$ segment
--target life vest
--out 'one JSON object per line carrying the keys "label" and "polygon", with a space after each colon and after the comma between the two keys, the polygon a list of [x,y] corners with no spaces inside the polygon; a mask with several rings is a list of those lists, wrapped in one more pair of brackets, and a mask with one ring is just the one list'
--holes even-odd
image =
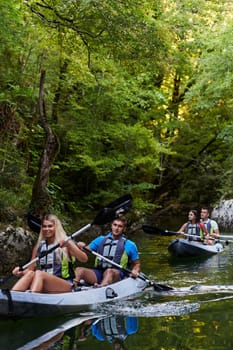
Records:
{"label": "life vest", "polygon": [[114,339],[119,339],[123,340],[127,337],[128,333],[127,334],[124,318],[120,316],[112,316],[114,317],[110,317],[102,319],[98,322],[98,327],[99,333],[102,337],[104,339],[111,343]]}
{"label": "life vest", "polygon": [[[99,254],[111,260],[116,263],[121,265],[123,267],[127,267],[128,263],[128,257],[125,251],[125,246],[126,238],[121,236],[118,240],[113,240],[111,236],[106,236],[102,241],[97,251]],[[95,267],[99,268],[100,269],[104,269],[114,267],[111,264],[103,260],[99,257],[98,256],[95,262]]]}
{"label": "life vest", "polygon": [[[62,248],[58,247],[57,249],[46,255],[40,258],[38,262],[37,261],[37,266],[40,270],[45,271],[56,276],[66,279],[73,279],[74,277],[73,262],[67,259],[64,254]],[[56,243],[48,245],[45,241],[41,241],[37,251],[37,255],[39,258],[41,253],[50,249],[56,245]]]}
{"label": "life vest", "polygon": [[196,236],[200,237],[200,228],[199,224],[195,223],[195,224],[190,223],[192,222],[187,222],[187,224],[185,228],[185,233],[189,235]]}
{"label": "life vest", "polygon": [[[205,226],[207,230],[210,234],[213,234],[213,228],[211,226],[211,220],[206,220],[208,221],[202,223],[205,225]],[[200,231],[200,236],[203,240],[205,236],[205,234],[201,228]]]}

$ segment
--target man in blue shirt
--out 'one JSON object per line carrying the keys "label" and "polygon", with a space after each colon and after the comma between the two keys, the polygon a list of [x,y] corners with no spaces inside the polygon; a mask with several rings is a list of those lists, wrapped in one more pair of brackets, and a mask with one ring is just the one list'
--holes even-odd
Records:
{"label": "man in blue shirt", "polygon": [[[108,235],[102,235],[93,240],[88,246],[83,242],[78,242],[77,244],[80,249],[86,247],[111,260],[123,268],[127,268],[130,264],[132,265],[131,276],[136,278],[140,272],[140,263],[138,251],[136,244],[132,241],[124,237],[124,233],[127,225],[127,221],[123,216],[118,218],[114,219],[111,225],[111,231],[106,234]],[[95,267],[92,269],[81,267],[76,268],[75,275],[74,284],[78,286],[80,280],[84,280],[86,283],[101,286],[107,285],[118,281],[124,278],[125,276],[124,270],[119,269],[99,257],[95,260]]]}

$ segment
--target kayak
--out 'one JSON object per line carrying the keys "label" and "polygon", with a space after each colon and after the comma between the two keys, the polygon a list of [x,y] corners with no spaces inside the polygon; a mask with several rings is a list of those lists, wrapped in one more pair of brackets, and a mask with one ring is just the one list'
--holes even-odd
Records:
{"label": "kayak", "polygon": [[148,281],[138,278],[134,279],[134,278],[129,277],[117,282],[103,287],[85,286],[80,287],[78,291],[74,291],[66,293],[51,294],[43,293],[34,293],[29,291],[23,292],[13,291],[6,289],[0,290],[0,318],[8,317],[9,318],[19,318],[58,315],[70,314],[73,313],[87,311],[92,311],[102,304],[129,297],[142,292],[148,285]]}
{"label": "kayak", "polygon": [[[224,250],[223,245],[219,242],[214,243],[216,244],[211,245],[207,245],[199,241],[190,240],[190,239],[177,238],[170,243],[168,247],[168,251],[174,256],[179,257],[191,257],[195,256],[206,257],[222,252]],[[142,225],[142,230],[148,234],[164,236],[170,236],[179,234],[175,231],[165,230],[164,229],[146,224]]]}
{"label": "kayak", "polygon": [[218,242],[213,245],[207,245],[200,242],[195,241],[191,241],[187,239],[180,238],[174,240],[170,243],[168,247],[168,251],[174,256],[179,257],[183,257],[204,256],[208,257],[212,255],[217,254],[223,251],[224,249],[222,244]]}

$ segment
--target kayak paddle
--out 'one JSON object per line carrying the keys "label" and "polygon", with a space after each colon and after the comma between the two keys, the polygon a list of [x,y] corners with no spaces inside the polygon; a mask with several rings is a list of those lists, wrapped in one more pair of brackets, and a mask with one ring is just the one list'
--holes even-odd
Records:
{"label": "kayak paddle", "polygon": [[[128,212],[131,208],[132,204],[132,197],[129,193],[120,197],[114,201],[110,203],[99,211],[93,221],[70,235],[65,241],[66,242],[69,240],[73,239],[82,233],[88,230],[94,225],[103,225],[111,221],[116,217],[121,214]],[[32,264],[36,262],[43,257],[49,254],[60,246],[59,242],[51,248],[46,251],[42,251],[38,256],[30,261],[26,264],[20,267],[21,272],[27,268]],[[31,215],[27,218],[30,223],[30,229],[34,228],[35,232],[39,232],[40,230],[41,223],[40,219],[34,217]],[[14,275],[10,275],[0,279],[0,284],[4,283]]]}
{"label": "kayak paddle", "polygon": [[[132,197],[129,193],[118,198],[112,202],[110,203],[99,211],[92,223],[87,225],[103,225],[111,221],[118,215],[126,213],[131,209],[132,205]],[[31,213],[28,213],[27,218],[29,228],[33,231],[37,233],[39,233],[41,228],[41,219],[32,215]]]}
{"label": "kayak paddle", "polygon": [[142,227],[143,231],[148,234],[156,234],[164,236],[171,236],[179,234],[178,232],[166,230],[163,229],[155,226],[152,226],[147,224],[143,224]]}
{"label": "kayak paddle", "polygon": [[[85,247],[83,247],[83,250],[107,262],[113,266],[119,269],[125,273],[125,274],[129,275],[133,272],[130,269],[123,267],[119,264],[102,255],[95,251]],[[165,285],[157,283],[149,279],[144,273],[140,272],[138,276],[138,278],[139,278],[146,282],[149,286],[153,286],[154,290],[159,292],[170,291],[174,290],[172,287]]]}
{"label": "kayak paddle", "polygon": [[[146,224],[141,226],[144,232],[150,234],[154,235],[155,234],[165,236],[171,236],[176,235],[181,236],[194,237],[193,235],[184,233],[181,234],[180,232],[170,231],[166,230],[153,226],[151,226]],[[196,237],[197,239],[200,237]],[[208,239],[213,239],[211,238],[210,238]],[[201,242],[201,239],[200,240]]]}
{"label": "kayak paddle", "polygon": [[[172,236],[176,235],[181,236],[193,237],[193,235],[187,234],[186,233],[180,234],[179,232],[166,230],[158,227],[149,225],[147,224],[143,224],[142,227],[143,231],[148,234],[154,235],[167,236]],[[233,236],[227,235],[220,235],[219,238],[208,237],[208,240],[212,240],[221,241],[226,243],[227,246],[228,244],[228,243],[232,242],[233,238]]]}

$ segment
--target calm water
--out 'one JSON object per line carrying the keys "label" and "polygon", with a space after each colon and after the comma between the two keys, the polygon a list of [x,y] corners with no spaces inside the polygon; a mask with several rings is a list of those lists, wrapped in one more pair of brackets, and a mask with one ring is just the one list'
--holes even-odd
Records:
{"label": "calm water", "polygon": [[[104,307],[92,314],[76,315],[64,318],[38,319],[0,322],[0,348],[5,350],[26,349],[73,349],[86,350],[93,349],[170,350],[233,350],[233,337],[232,333],[233,325],[233,243],[225,247],[225,251],[219,255],[203,260],[177,260],[171,259],[167,251],[167,247],[172,238],[168,237],[148,236],[141,231],[131,237],[136,241],[139,248],[143,271],[152,280],[174,287],[178,290],[171,295],[159,295],[154,292],[153,288],[144,293],[140,297]],[[117,331],[121,333],[121,340],[115,342],[111,334],[110,329],[114,332],[117,323]],[[104,326],[109,335],[101,338],[100,330]],[[190,286],[197,286],[191,291]]]}

